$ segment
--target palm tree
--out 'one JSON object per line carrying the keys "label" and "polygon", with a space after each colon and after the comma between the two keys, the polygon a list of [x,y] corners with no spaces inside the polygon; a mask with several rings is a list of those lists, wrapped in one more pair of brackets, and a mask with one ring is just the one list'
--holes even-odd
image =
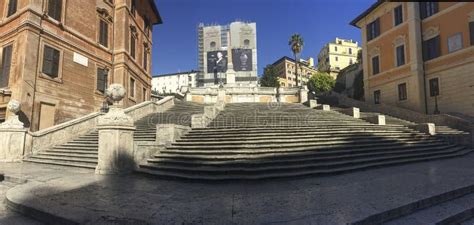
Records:
{"label": "palm tree", "polygon": [[299,86],[298,83],[298,65],[297,54],[298,56],[301,52],[304,44],[304,42],[300,34],[293,34],[290,39],[289,41],[289,45],[294,55],[295,59],[295,75],[296,85]]}

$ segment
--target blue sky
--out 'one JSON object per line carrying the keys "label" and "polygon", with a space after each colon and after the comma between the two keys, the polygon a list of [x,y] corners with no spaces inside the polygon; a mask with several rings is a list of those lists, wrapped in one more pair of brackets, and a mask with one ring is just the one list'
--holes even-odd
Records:
{"label": "blue sky", "polygon": [[246,21],[252,21],[257,23],[258,74],[260,75],[265,65],[270,64],[283,56],[292,56],[287,43],[292,33],[300,33],[305,41],[305,45],[302,54],[303,58],[312,57],[316,58],[322,46],[336,37],[353,39],[360,42],[361,36],[360,30],[349,25],[350,21],[369,7],[376,0],[155,0],[164,23],[154,27],[153,36],[153,54],[152,71],[153,75],[192,70],[197,68],[197,25],[201,22],[207,24],[211,23],[226,24],[238,19]]}

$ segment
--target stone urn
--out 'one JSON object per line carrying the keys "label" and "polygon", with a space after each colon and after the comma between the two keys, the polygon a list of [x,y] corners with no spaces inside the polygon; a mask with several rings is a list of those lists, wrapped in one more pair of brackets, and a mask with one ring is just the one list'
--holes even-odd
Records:
{"label": "stone urn", "polygon": [[105,94],[107,98],[111,99],[114,103],[115,104],[122,100],[124,97],[126,93],[126,91],[124,87],[120,84],[111,84],[107,90],[106,90]]}
{"label": "stone urn", "polygon": [[21,104],[19,101],[15,100],[10,100],[8,104],[7,105],[7,109],[13,114],[9,116],[9,117],[4,123],[0,124],[0,128],[16,128],[21,129],[19,128],[24,128],[24,123],[21,122],[17,114],[21,109]]}

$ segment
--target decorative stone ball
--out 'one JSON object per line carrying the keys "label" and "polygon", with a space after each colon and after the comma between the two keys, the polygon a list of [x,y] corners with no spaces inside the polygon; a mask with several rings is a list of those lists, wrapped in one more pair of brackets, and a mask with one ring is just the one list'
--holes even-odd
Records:
{"label": "decorative stone ball", "polygon": [[111,99],[115,102],[117,102],[123,99],[126,93],[125,88],[120,84],[111,84],[107,90],[106,91],[106,96]]}
{"label": "decorative stone ball", "polygon": [[10,100],[7,106],[7,109],[11,112],[15,114],[19,112],[21,108],[21,105],[19,101],[15,100]]}

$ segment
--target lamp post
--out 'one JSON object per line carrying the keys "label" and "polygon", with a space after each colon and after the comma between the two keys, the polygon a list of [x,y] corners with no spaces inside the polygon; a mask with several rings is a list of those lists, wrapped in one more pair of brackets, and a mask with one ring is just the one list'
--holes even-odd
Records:
{"label": "lamp post", "polygon": [[438,93],[436,93],[435,98],[435,108],[433,113],[436,114],[440,114],[440,112],[438,108],[438,103],[437,99]]}

